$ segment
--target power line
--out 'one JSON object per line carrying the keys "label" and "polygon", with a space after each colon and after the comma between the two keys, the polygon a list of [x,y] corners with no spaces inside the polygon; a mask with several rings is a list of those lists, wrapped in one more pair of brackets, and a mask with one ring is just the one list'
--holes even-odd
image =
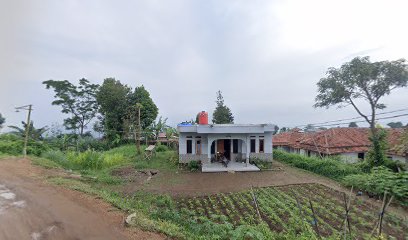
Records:
{"label": "power line", "polygon": [[[315,123],[310,124],[311,125],[315,126],[317,125],[330,123],[339,122],[348,121],[358,119],[364,118],[362,116],[358,116],[358,117],[349,118],[345,119],[341,119],[328,121],[325,122]],[[398,112],[407,111],[408,109],[408,108],[404,108],[406,109],[400,109],[386,112],[382,112],[375,115],[381,115],[393,113]],[[304,125],[297,125],[294,127],[301,127],[309,125],[309,124],[302,124]],[[367,117],[371,117],[373,115],[367,115]],[[356,121],[359,122],[365,122],[365,120],[361,121]]]}
{"label": "power line", "polygon": [[[388,119],[397,118],[405,116],[408,116],[408,113],[404,114],[403,114],[391,116],[379,118],[375,119],[377,120],[381,120]],[[333,124],[317,125],[312,125],[315,127],[320,127],[333,126],[337,125],[350,124],[348,123],[335,123]],[[362,122],[366,122],[365,120],[362,120],[358,121],[354,121],[357,123]]]}

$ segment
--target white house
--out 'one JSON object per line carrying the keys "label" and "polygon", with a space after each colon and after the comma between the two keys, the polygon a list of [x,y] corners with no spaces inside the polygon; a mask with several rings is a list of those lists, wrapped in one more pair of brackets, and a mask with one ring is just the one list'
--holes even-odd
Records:
{"label": "white house", "polygon": [[[220,167],[222,165],[214,161],[216,153],[222,153],[225,158],[229,161],[228,166],[235,167],[241,166],[252,167],[250,163],[250,159],[257,159],[265,161],[272,161],[273,156],[272,153],[272,137],[274,129],[274,125],[270,124],[194,124],[186,123],[179,124],[177,128],[179,133],[179,163],[187,163],[193,160],[201,161],[204,170],[216,166]],[[238,168],[233,171],[240,171]],[[242,171],[246,170],[242,167]]]}

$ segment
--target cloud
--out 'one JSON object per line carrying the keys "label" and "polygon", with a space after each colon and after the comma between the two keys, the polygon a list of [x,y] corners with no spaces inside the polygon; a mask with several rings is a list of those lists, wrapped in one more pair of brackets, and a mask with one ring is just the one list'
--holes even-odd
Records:
{"label": "cloud", "polygon": [[[373,60],[408,58],[408,34],[404,31],[408,16],[404,12],[408,5],[405,1],[302,1],[298,0],[280,1],[189,1],[185,0],[167,1],[45,1],[36,0],[28,2],[7,0],[0,11],[1,50],[0,61],[0,110],[7,119],[7,124],[15,124],[24,119],[24,115],[13,113],[13,107],[33,103],[36,109],[33,116],[37,125],[49,125],[53,122],[61,122],[63,118],[59,108],[50,104],[54,94],[42,86],[41,82],[50,79],[66,79],[72,81],[85,77],[99,84],[107,77],[114,77],[133,87],[143,84],[150,92],[162,115],[169,118],[171,124],[193,118],[198,111],[206,110],[211,113],[215,106],[216,91],[221,90],[238,123],[257,123],[268,122],[289,126],[355,116],[354,109],[316,109],[312,107],[316,93],[316,83],[325,73],[328,67],[337,66],[357,55],[371,55]],[[405,88],[384,99],[390,109],[402,108],[407,99],[408,93]]]}

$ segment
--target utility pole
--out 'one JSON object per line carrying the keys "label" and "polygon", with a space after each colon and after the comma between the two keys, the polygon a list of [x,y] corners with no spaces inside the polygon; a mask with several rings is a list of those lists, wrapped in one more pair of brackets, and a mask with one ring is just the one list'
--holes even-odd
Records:
{"label": "utility pole", "polygon": [[27,147],[29,135],[29,131],[31,124],[31,120],[30,120],[32,108],[32,104],[23,106],[19,107],[16,107],[16,112],[19,112],[19,110],[27,110],[28,112],[26,126],[25,132],[25,136],[23,152],[24,158],[26,158],[27,154]]}
{"label": "utility pole", "polygon": [[135,128],[136,132],[135,136],[137,151],[138,153],[142,152],[140,150],[140,146],[141,130],[140,115],[142,105],[139,103],[136,104],[137,116],[137,124]]}

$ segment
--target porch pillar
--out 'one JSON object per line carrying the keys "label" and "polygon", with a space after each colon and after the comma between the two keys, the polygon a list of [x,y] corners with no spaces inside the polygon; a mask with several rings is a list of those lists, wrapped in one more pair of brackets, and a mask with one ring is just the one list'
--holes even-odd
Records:
{"label": "porch pillar", "polygon": [[250,139],[248,135],[246,138],[246,166],[248,166],[249,162],[250,146]]}
{"label": "porch pillar", "polygon": [[211,145],[213,140],[212,138],[208,136],[207,141],[207,163],[211,163]]}

